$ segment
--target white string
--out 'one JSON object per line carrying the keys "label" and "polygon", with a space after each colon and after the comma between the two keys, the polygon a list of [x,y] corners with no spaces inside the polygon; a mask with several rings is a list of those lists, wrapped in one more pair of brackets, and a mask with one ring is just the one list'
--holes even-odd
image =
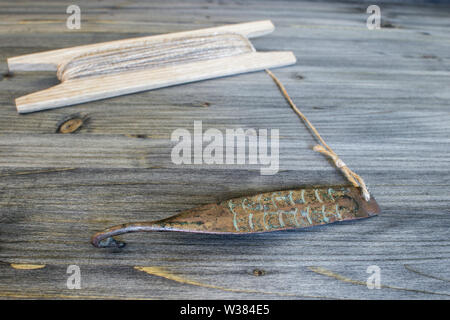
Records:
{"label": "white string", "polygon": [[238,34],[228,33],[205,35],[190,37],[176,38],[167,40],[155,41],[146,41],[139,43],[101,51],[96,50],[71,59],[62,63],[58,67],[57,76],[61,82],[72,79],[124,72],[163,67],[164,66],[226,57],[248,53],[254,51],[253,47],[246,37]]}

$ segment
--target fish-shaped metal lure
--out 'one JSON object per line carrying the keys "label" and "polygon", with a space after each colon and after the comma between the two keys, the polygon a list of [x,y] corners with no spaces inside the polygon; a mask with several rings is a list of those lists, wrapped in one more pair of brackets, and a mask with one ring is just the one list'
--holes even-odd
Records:
{"label": "fish-shaped metal lure", "polygon": [[336,222],[370,217],[380,213],[380,209],[376,201],[372,196],[368,202],[361,196],[360,188],[347,186],[308,187],[300,189],[271,192],[258,194],[253,196],[236,198],[217,203],[205,205],[184,211],[172,217],[156,221],[121,224],[107,229],[94,235],[91,242],[96,247],[122,247],[125,243],[116,241],[113,236],[131,232],[152,231],[172,231],[214,234],[240,234],[257,233],[302,228]]}

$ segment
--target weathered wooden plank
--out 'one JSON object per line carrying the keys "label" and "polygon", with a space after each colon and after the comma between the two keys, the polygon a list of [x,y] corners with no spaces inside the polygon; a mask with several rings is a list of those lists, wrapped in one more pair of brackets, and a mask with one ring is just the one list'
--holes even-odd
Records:
{"label": "weathered wooden plank", "polygon": [[[53,111],[16,117],[13,98],[31,92],[33,87],[39,90],[55,84],[54,78],[38,76],[17,76],[1,81],[8,93],[1,97],[0,133],[54,133],[60,120],[64,117],[73,113],[87,114],[91,122],[78,133],[103,134],[140,134],[154,136],[166,136],[177,127],[191,127],[194,120],[203,119],[212,125],[222,127],[234,125],[254,127],[267,127],[269,119],[274,127],[289,128],[288,133],[304,135],[305,139],[309,134],[299,123],[276,89],[270,78],[263,73],[219,79],[110,99],[105,102],[94,102]],[[403,85],[411,83],[414,75],[406,73],[402,75],[386,72],[382,74],[376,72],[372,75],[364,74],[362,68],[355,78],[355,82],[343,81],[351,78],[351,73],[345,71],[333,72],[326,72],[317,68],[306,71],[297,71],[299,67],[280,69],[275,71],[300,107],[325,135],[331,137],[336,130],[340,130],[340,136],[349,135],[358,135],[363,139],[368,134],[381,138],[386,138],[385,132],[375,129],[380,126],[389,127],[390,132],[397,137],[409,137],[410,133],[403,128],[413,122],[423,136],[435,136],[436,132],[432,130],[428,131],[430,121],[439,123],[443,131],[448,130],[448,113],[445,82],[446,75],[430,72],[429,75],[417,74],[421,79],[420,83],[413,82],[411,89]],[[370,117],[370,121],[354,121],[362,115]],[[334,112],[334,118],[323,116],[329,112]],[[299,75],[306,78],[302,80],[293,80]],[[141,115],[138,119],[133,119],[133,113]],[[16,89],[29,86],[31,89]],[[381,91],[381,96],[373,94]],[[419,108],[425,104],[428,108]],[[130,118],[134,121],[122,121]]]}
{"label": "weathered wooden plank", "polygon": [[[241,195],[258,190],[270,190],[295,186],[304,175],[300,173],[285,172],[269,179],[246,171],[210,171],[206,173],[195,170],[176,172],[183,181],[173,182],[167,179],[174,170],[121,170],[76,169],[72,170],[4,172],[2,178],[2,228],[0,232],[2,247],[2,259],[5,263],[16,262],[37,262],[49,265],[49,275],[54,267],[60,270],[52,277],[60,290],[49,289],[43,290],[48,294],[60,295],[64,293],[71,295],[102,296],[105,288],[113,290],[107,294],[113,297],[127,297],[124,292],[103,283],[104,279],[94,276],[100,271],[90,271],[96,268],[105,271],[113,265],[123,266],[122,271],[111,276],[120,282],[124,275],[133,273],[133,266],[163,266],[187,278],[213,285],[243,290],[276,291],[281,294],[263,297],[284,297],[319,296],[339,293],[335,298],[357,298],[363,291],[367,297],[430,297],[430,294],[391,289],[383,290],[383,295],[368,293],[364,286],[353,287],[351,283],[334,283],[328,292],[316,289],[325,281],[320,274],[314,275],[308,267],[319,266],[357,280],[363,281],[368,264],[380,265],[390,280],[385,283],[394,286],[407,283],[407,289],[416,290],[441,291],[445,289],[438,280],[423,284],[423,279],[404,282],[396,276],[405,273],[404,264],[425,265],[447,260],[449,256],[448,219],[448,194],[443,198],[441,186],[423,184],[419,190],[415,185],[390,186],[389,190],[375,184],[372,189],[379,202],[385,204],[384,215],[362,223],[349,223],[297,232],[289,232],[239,237],[218,236],[178,235],[159,233],[128,237],[129,246],[119,252],[97,250],[89,244],[89,235],[105,226],[123,222],[167,217],[181,210],[201,204]],[[78,264],[86,275],[83,291],[71,292],[64,288],[64,271],[68,264]],[[205,288],[191,285],[189,292],[199,299],[211,293],[218,297],[239,297],[221,289]],[[137,289],[133,297],[145,297],[144,283],[129,275],[137,285],[126,285],[127,290]],[[183,294],[176,290],[180,284],[163,281],[162,286],[171,286],[174,292],[165,297],[181,298]],[[152,290],[147,292],[147,298],[156,297],[161,288],[152,281]],[[264,269],[266,274],[262,280],[254,279],[252,269]],[[303,279],[295,286],[285,286],[293,276]],[[247,285],[232,287],[237,281],[245,281]],[[431,295],[435,298],[445,298],[448,290],[442,295]],[[249,296],[262,297],[256,292],[248,292]],[[10,267],[5,264],[6,280]],[[18,292],[8,288],[2,288],[6,292]],[[8,191],[3,185],[12,186]]]}
{"label": "weathered wooden plank", "polygon": [[[371,32],[365,27],[367,3],[345,3],[276,1],[224,2],[190,1],[181,3],[138,1],[128,2],[81,2],[82,30],[70,31],[65,28],[66,2],[0,2],[0,262],[0,298],[161,298],[165,299],[252,298],[281,299],[317,298],[356,299],[450,299],[450,232],[450,162],[449,61],[448,5],[410,4],[381,4],[383,29]],[[12,99],[57,84],[56,78],[48,72],[7,74],[6,57],[91,43],[188,30],[270,18],[277,28],[273,34],[252,41],[258,51],[292,50],[299,60],[295,66],[275,71],[297,103],[344,161],[365,179],[383,211],[377,218],[304,230],[234,237],[228,236],[160,233],[124,236],[129,245],[120,250],[93,248],[88,241],[94,232],[121,222],[159,219],[202,204],[260,192],[299,187],[304,184],[344,183],[343,179],[324,157],[311,151],[314,140],[287,105],[268,76],[263,72],[174,87],[23,116],[17,115]],[[260,176],[260,166],[174,165],[170,158],[172,132],[178,128],[193,129],[194,120],[203,120],[203,129],[272,128],[280,129],[280,172],[272,176]],[[73,134],[55,133],[63,118],[78,113],[85,119],[82,127]],[[382,290],[369,290],[365,285],[369,265],[380,266]],[[67,265],[81,266],[81,290],[67,290]],[[14,269],[10,263],[46,265],[34,270]]]}

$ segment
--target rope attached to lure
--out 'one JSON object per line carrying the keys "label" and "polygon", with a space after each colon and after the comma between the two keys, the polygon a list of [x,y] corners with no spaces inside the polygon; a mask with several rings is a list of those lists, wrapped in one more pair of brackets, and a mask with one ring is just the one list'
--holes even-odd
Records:
{"label": "rope attached to lure", "polygon": [[274,81],[277,85],[285,98],[288,102],[291,107],[304,122],[321,144],[314,146],[313,150],[321,153],[331,158],[336,166],[344,175],[351,184],[355,187],[359,187],[366,201],[370,201],[370,194],[366,185],[363,179],[349,168],[347,166],[324,140],[321,136],[318,131],[314,126],[307,118],[298,108],[292,100],[281,82],[270,70],[267,69],[265,70]]}

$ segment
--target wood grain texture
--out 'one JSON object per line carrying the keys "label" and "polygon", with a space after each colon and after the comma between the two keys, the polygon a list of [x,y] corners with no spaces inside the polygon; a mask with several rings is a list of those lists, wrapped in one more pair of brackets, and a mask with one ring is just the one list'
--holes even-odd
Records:
{"label": "wood grain texture", "polygon": [[62,49],[54,50],[8,58],[8,67],[10,71],[56,71],[59,64],[63,62],[88,53],[94,51],[105,51],[127,47],[147,43],[155,43],[180,38],[225,33],[232,33],[241,35],[248,38],[265,35],[273,31],[274,27],[270,20],[252,22],[226,25],[218,27],[209,28],[151,36],[126,39],[99,43]]}
{"label": "wood grain texture", "polygon": [[[320,298],[353,299],[450,299],[450,109],[450,36],[448,32],[449,7],[444,5],[390,4],[381,5],[383,29],[371,32],[365,27],[367,3],[267,1],[232,2],[184,1],[129,1],[81,1],[82,27],[78,32],[65,29],[65,2],[7,1],[0,2],[0,212],[0,298],[122,298],[166,299],[251,298],[282,299]],[[262,72],[172,87],[28,115],[17,115],[13,99],[57,84],[54,73],[7,73],[6,57],[53,49],[270,18],[277,28],[273,34],[252,40],[257,51],[292,50],[299,61],[293,66],[275,71],[294,100],[348,166],[364,177],[382,210],[380,217],[297,231],[241,236],[229,236],[163,233],[126,235],[127,248],[99,250],[88,243],[92,233],[122,222],[160,219],[195,206],[234,197],[312,184],[341,183],[345,181],[323,156],[312,151],[313,139],[283,99],[272,80]],[[259,166],[175,165],[170,161],[171,133],[178,128],[193,130],[193,120],[202,120],[204,128],[278,128],[280,132],[280,172],[273,176],[260,176]],[[380,266],[382,290],[369,290],[365,285],[368,265]],[[67,266],[74,264],[81,266],[81,290],[67,290]],[[76,115],[84,123],[72,134],[59,134],[60,122]],[[35,269],[15,269],[11,265],[46,265]]]}
{"label": "wood grain texture", "polygon": [[221,77],[234,75],[295,64],[296,59],[292,52],[252,52],[234,56],[180,64],[151,69],[146,69],[70,80],[65,81],[53,87],[26,95],[15,100],[18,113],[27,113],[88,102],[133,93],[193,82]]}

